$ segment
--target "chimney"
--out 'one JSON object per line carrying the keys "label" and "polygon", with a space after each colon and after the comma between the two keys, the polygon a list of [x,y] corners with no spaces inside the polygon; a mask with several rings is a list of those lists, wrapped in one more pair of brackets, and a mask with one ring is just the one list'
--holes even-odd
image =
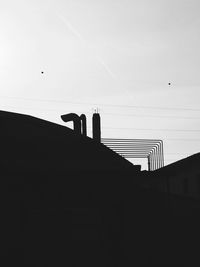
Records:
{"label": "chimney", "polygon": [[98,142],[101,142],[101,126],[100,117],[99,113],[94,113],[93,116],[92,120],[93,124],[92,123],[93,131],[93,139]]}

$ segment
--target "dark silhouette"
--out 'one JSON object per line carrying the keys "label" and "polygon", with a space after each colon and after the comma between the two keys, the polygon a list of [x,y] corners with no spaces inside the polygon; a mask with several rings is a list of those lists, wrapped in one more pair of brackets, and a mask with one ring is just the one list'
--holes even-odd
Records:
{"label": "dark silhouette", "polygon": [[1,129],[1,178],[6,181],[6,188],[8,188],[8,254],[9,266],[121,266],[159,266],[184,265],[191,266],[200,263],[198,243],[199,239],[199,200],[188,197],[173,194],[163,191],[155,185],[163,179],[167,166],[156,171],[146,172],[138,171],[138,168],[104,145],[100,143],[99,132],[96,138],[92,139],[86,136],[82,126],[81,132],[80,117],[72,115],[62,117],[65,121],[74,120],[74,130],[40,119],[25,115],[0,111]]}
{"label": "dark silhouette", "polygon": [[80,134],[81,134],[81,120],[79,116],[77,114],[73,113],[69,113],[69,114],[62,115],[61,117],[64,122],[66,122],[73,121],[74,127],[74,129],[75,133]]}
{"label": "dark silhouette", "polygon": [[101,122],[99,113],[94,113],[93,116],[92,120],[93,124],[93,139],[98,142],[101,142]]}
{"label": "dark silhouette", "polygon": [[85,114],[81,114],[80,118],[81,120],[82,130],[82,134],[85,136],[87,136],[87,122]]}
{"label": "dark silhouette", "polygon": [[87,136],[87,129],[86,116],[83,114],[80,115],[82,116],[78,116],[78,115],[74,113],[71,113],[67,114],[63,115],[62,114],[61,119],[65,122],[73,121],[74,126],[74,130],[77,134],[81,134],[85,136]]}

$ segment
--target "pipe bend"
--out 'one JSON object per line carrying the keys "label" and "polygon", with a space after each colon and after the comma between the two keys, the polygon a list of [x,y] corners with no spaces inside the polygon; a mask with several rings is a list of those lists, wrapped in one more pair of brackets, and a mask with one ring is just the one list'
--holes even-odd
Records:
{"label": "pipe bend", "polygon": [[73,113],[69,113],[67,114],[61,115],[61,119],[65,122],[72,121],[76,121],[80,120],[80,118],[77,114]]}
{"label": "pipe bend", "polygon": [[81,120],[79,116],[77,114],[73,113],[69,113],[67,114],[61,115],[61,119],[65,122],[73,121],[74,127],[74,131],[79,134],[81,134]]}

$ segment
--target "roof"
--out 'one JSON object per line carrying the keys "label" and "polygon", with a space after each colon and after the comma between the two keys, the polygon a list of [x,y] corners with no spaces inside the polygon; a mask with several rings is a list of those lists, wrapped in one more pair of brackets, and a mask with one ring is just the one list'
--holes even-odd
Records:
{"label": "roof", "polygon": [[0,130],[1,144],[1,155],[3,155],[4,164],[15,164],[24,168],[29,168],[28,165],[32,168],[55,168],[65,170],[73,169],[102,170],[114,170],[128,168],[133,170],[133,164],[128,161],[102,144],[96,142],[91,138],[76,134],[73,130],[67,127],[34,117],[27,115],[9,112],[0,111],[1,131]]}
{"label": "roof", "polygon": [[180,172],[190,171],[195,169],[200,171],[200,153],[197,153],[190,156],[175,162],[171,164],[167,165],[166,166],[155,171],[157,173],[163,173],[169,174],[173,172],[173,173]]}

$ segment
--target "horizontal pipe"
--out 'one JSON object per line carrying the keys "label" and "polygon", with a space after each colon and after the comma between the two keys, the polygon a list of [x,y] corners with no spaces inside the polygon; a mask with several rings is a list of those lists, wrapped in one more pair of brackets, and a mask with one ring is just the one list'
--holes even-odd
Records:
{"label": "horizontal pipe", "polygon": [[163,140],[157,139],[123,139],[107,138],[102,138],[102,140],[106,141],[110,141],[119,142],[117,141],[122,142],[160,142]]}
{"label": "horizontal pipe", "polygon": [[127,158],[147,157],[148,159],[148,163],[149,169],[154,170],[156,169],[164,166],[163,144],[163,141],[159,139],[124,139],[116,138],[118,139],[112,138],[102,138],[102,143],[117,153],[122,155]]}

